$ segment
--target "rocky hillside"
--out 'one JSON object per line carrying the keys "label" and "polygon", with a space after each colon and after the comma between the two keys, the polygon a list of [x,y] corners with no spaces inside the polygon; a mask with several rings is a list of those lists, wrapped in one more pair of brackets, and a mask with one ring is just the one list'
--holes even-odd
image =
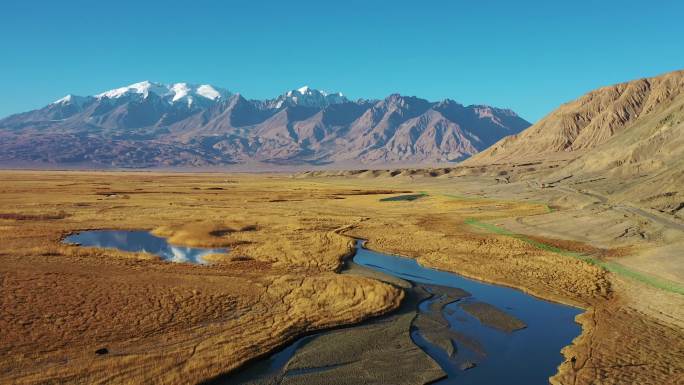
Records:
{"label": "rocky hillside", "polygon": [[146,81],[85,97],[69,95],[41,109],[11,116],[0,121],[0,164],[63,165],[80,165],[98,167],[133,167],[218,166],[259,163],[273,165],[323,165],[432,164],[459,161],[485,149],[504,136],[517,133],[531,125],[510,110],[478,105],[465,106],[450,100],[436,102],[394,94],[382,100],[350,100],[340,93],[328,93],[305,87],[287,92],[272,100],[248,100],[227,90],[212,86],[181,83],[166,85]]}
{"label": "rocky hillside", "polygon": [[575,101],[566,104],[520,134],[503,139],[487,150],[464,162],[464,167],[488,172],[508,180],[523,179],[535,179],[541,181],[543,187],[563,186],[578,190],[596,192],[616,202],[630,202],[684,219],[684,71],[676,71],[652,78],[641,79],[595,90]]}
{"label": "rocky hillside", "polygon": [[[665,116],[661,116],[664,111],[681,102],[681,95],[684,90],[684,71],[677,71],[657,77],[640,79],[594,90],[576,100],[563,105],[529,128],[517,135],[506,137],[485,151],[470,159],[466,164],[521,163],[538,160],[559,159],[574,159],[601,145],[606,143],[617,137],[623,138],[612,141],[614,147],[620,143],[631,142],[635,144],[648,139],[646,131],[657,126],[665,125],[669,121],[660,122],[661,118],[667,120],[670,114],[676,115],[677,111],[670,111]],[[630,161],[615,154],[611,161]],[[670,121],[669,126],[676,122]]]}

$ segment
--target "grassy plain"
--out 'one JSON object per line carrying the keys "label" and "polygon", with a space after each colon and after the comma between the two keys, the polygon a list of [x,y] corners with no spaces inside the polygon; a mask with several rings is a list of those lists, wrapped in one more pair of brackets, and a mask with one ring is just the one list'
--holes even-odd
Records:
{"label": "grassy plain", "polygon": [[[563,352],[567,358],[552,382],[561,384],[618,383],[673,384],[684,369],[684,325],[682,296],[616,275],[595,264],[538,247],[522,239],[486,231],[468,224],[468,219],[500,225],[515,223],[521,231],[528,220],[553,215],[570,222],[574,200],[566,208],[549,212],[546,197],[513,191],[508,195],[471,180],[392,178],[293,178],[285,175],[191,174],[139,172],[56,172],[0,171],[0,268],[2,312],[0,316],[0,383],[196,383],[235,369],[309,331],[355,322],[397,309],[404,295],[398,287],[352,274],[337,274],[353,243],[346,235],[368,239],[368,248],[416,258],[422,264],[517,288],[542,298],[583,307],[588,311],[578,318],[584,333]],[[167,263],[147,254],[64,245],[60,240],[71,232],[89,229],[148,229],[178,245],[231,248],[229,254],[212,256],[213,265],[205,266]],[[632,243],[596,242],[538,234],[570,250],[603,258],[619,255],[632,247],[647,249],[651,245],[635,239]],[[423,193],[415,200],[381,201],[391,196]],[[595,227],[597,241],[610,238],[601,226]],[[107,348],[109,354],[94,354],[99,348]]]}

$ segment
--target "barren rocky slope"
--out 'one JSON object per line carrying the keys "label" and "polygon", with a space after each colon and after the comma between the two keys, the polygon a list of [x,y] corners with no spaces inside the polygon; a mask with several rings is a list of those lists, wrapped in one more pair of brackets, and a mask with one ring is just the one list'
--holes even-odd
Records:
{"label": "barren rocky slope", "polygon": [[[682,218],[684,196],[681,190],[684,183],[684,71],[677,71],[652,78],[641,79],[595,90],[575,101],[564,105],[539,122],[518,135],[505,138],[487,150],[465,162],[465,166],[494,166],[503,174],[513,174],[513,178],[525,179],[530,178],[539,179],[544,186],[571,185],[576,188],[598,192],[617,202],[630,202]],[[532,165],[534,173],[506,170],[502,168],[526,164]],[[537,173],[547,161],[560,161],[542,173]]]}
{"label": "barren rocky slope", "polygon": [[[681,122],[674,116],[680,109],[672,109],[673,105],[681,106],[682,100],[681,95],[684,88],[684,71],[679,71],[652,78],[645,78],[594,90],[574,101],[564,104],[537,123],[519,134],[504,138],[485,151],[469,160],[466,164],[518,163],[533,160],[545,160],[549,157],[571,159],[579,157],[590,150],[608,142],[614,137],[623,137],[622,143],[644,139],[640,132],[666,126],[671,127]],[[620,141],[611,143],[617,146]]]}

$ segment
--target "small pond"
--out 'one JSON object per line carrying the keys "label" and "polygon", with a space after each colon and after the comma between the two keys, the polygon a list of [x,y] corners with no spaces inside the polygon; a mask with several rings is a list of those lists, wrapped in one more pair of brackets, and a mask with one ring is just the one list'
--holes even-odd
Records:
{"label": "small pond", "polygon": [[380,199],[380,201],[385,202],[409,201],[413,201],[422,198],[426,197],[426,194],[425,194],[419,193],[421,194],[410,194],[394,196]]}
{"label": "small pond", "polygon": [[98,230],[92,231],[84,231],[67,236],[63,241],[66,243],[89,247],[110,248],[115,248],[123,251],[134,252],[143,252],[156,255],[167,261],[173,262],[184,263],[204,264],[209,263],[202,258],[211,254],[216,254],[227,253],[229,249],[221,248],[199,248],[170,245],[165,238],[155,236],[147,231]]}

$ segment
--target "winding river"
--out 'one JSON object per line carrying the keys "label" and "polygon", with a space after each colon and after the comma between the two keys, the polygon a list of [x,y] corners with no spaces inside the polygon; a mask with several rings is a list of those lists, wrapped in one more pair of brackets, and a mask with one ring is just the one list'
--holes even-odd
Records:
{"label": "winding river", "polygon": [[[463,341],[477,340],[477,345],[469,347],[467,342],[455,343],[460,348],[455,359],[450,357],[438,346],[425,340],[420,329],[412,330],[412,338],[422,349],[436,361],[449,377],[435,384],[544,384],[552,376],[563,359],[559,351],[581,333],[581,327],[573,319],[583,311],[576,308],[542,300],[515,289],[475,281],[456,274],[423,267],[414,260],[380,253],[359,247],[353,262],[411,281],[417,287],[427,284],[462,289],[472,295],[450,303],[442,309],[441,316],[448,321],[450,329],[469,338]],[[512,331],[503,330],[485,324],[463,309],[463,304],[486,303],[522,321],[527,327]],[[432,298],[420,303],[418,314],[430,312],[429,306],[425,306]],[[468,360],[478,366],[464,372],[461,365]]]}
{"label": "winding river", "polygon": [[[422,359],[434,367],[428,382],[435,384],[546,384],[564,358],[559,352],[582,331],[574,319],[580,309],[542,300],[514,289],[468,279],[456,274],[423,267],[414,260],[376,252],[364,248],[361,241],[357,241],[357,253],[347,267],[349,273],[363,273],[404,287],[407,293],[407,301],[397,313],[340,330],[325,331],[300,338],[269,357],[253,362],[240,370],[212,381],[218,384],[277,384],[390,383],[372,376],[376,367],[380,378],[392,378],[393,371],[396,378],[392,383],[417,383],[392,368],[393,363],[401,360],[401,352],[386,353],[375,345],[392,345],[399,337],[387,337],[387,325],[407,321],[401,335],[410,337],[409,346],[396,346],[407,351],[418,347],[423,353]],[[113,247],[128,251],[146,251],[176,262],[204,263],[202,255],[227,251],[223,249],[202,249],[171,246],[163,239],[145,232],[129,231],[86,231],[66,237],[65,242],[86,246]],[[364,346],[354,346],[355,341],[362,341],[354,331],[383,330],[384,339],[365,336],[362,343],[370,343],[383,354],[364,356]],[[366,373],[365,380],[340,381],[340,373],[352,377]],[[333,353],[324,364],[317,363],[326,351]],[[353,359],[345,358],[345,351],[357,349]],[[403,370],[412,370],[412,366],[404,365]],[[415,355],[409,357],[409,362],[416,361]]]}

